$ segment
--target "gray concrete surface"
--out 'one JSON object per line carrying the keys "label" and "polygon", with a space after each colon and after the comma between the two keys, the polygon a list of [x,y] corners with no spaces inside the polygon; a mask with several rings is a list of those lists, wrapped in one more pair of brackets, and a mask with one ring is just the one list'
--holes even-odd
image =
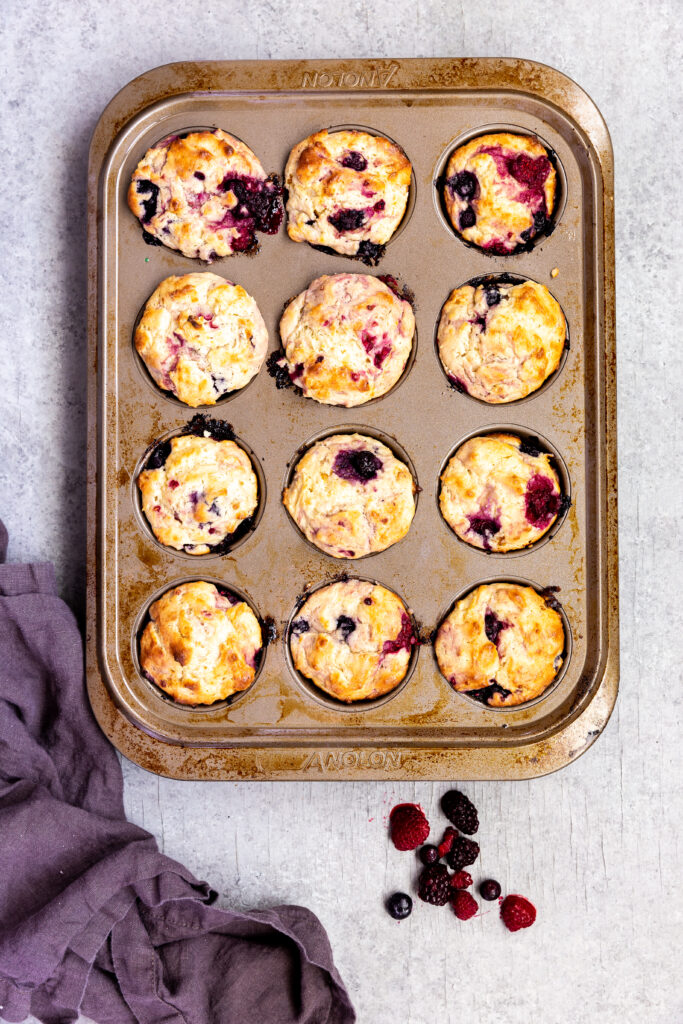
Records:
{"label": "gray concrete surface", "polygon": [[125,762],[126,803],[130,817],[154,832],[163,848],[221,889],[225,903],[244,906],[301,901],[320,914],[363,1024],[422,1024],[477,1020],[490,1024],[520,1024],[529,1020],[583,1024],[656,1024],[683,1020],[680,975],[681,909],[680,863],[681,757],[681,598],[681,380],[680,149],[672,118],[681,108],[679,20],[673,0],[651,4],[638,0],[444,2],[437,0],[363,2],[186,0],[181,4],[93,0],[3,0],[2,154],[0,376],[0,515],[11,530],[10,558],[55,560],[64,595],[82,612],[84,590],[85,312],[85,180],[88,139],[104,104],[130,79],[147,68],[178,59],[331,56],[523,56],[553,65],[578,81],[593,96],[610,126],[616,155],[621,563],[622,677],[620,703],[604,735],[582,759],[557,775],[528,783],[467,785],[481,812],[482,870],[535,900],[539,922],[527,932],[507,934],[493,912],[467,924],[426,906],[399,926],[380,908],[383,894],[409,884],[413,859],[394,851],[385,840],[385,815],[395,800],[416,800],[435,813],[442,784],[190,784],[158,779]]}

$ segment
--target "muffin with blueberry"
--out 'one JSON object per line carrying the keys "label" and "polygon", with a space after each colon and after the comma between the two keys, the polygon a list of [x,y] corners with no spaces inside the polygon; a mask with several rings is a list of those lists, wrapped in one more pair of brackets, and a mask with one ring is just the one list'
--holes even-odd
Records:
{"label": "muffin with blueberry", "polygon": [[415,321],[412,306],[378,278],[362,274],[339,274],[317,278],[287,305],[280,322],[280,331],[284,352],[281,362],[291,381],[306,396],[324,404],[352,407],[360,405],[386,394],[401,377],[412,349]]}
{"label": "muffin with blueberry", "polygon": [[287,228],[290,238],[297,242],[306,242],[344,255],[357,257],[372,265],[376,264],[403,217],[407,206],[412,171],[410,162],[401,149],[387,138],[356,130],[323,131],[305,138],[292,149],[286,166],[285,181],[287,192]]}
{"label": "muffin with blueberry", "polygon": [[523,249],[539,234],[548,230],[556,199],[557,174],[546,148],[534,137],[509,133],[495,133],[478,137],[457,148],[449,159],[444,177],[443,196],[448,216],[455,230],[468,242],[492,253],[504,255]]}
{"label": "muffin with blueberry", "polygon": [[402,539],[408,532],[414,515],[416,486],[409,468],[385,445],[374,438],[359,434],[340,434],[327,437],[310,447],[296,465],[291,481],[284,491],[283,502],[290,515],[306,538],[323,552],[333,557],[354,559],[384,550]]}
{"label": "muffin with blueberry", "polygon": [[439,356],[445,371],[455,389],[491,404],[502,404],[518,400],[536,391],[557,369],[567,342],[567,326],[561,306],[544,285],[527,279],[517,283],[503,279],[463,285],[453,291],[442,309],[437,336]]}
{"label": "muffin with blueberry", "polygon": [[289,644],[294,665],[299,672],[327,694],[347,703],[380,697],[396,688],[406,676],[412,649],[416,641],[411,618],[404,604],[397,595],[383,586],[362,580],[351,579],[337,582],[319,589],[304,601],[290,627]]}
{"label": "muffin with blueberry", "polygon": [[147,151],[133,173],[128,193],[128,205],[143,227],[145,239],[181,252],[184,256],[209,261],[254,249],[257,243],[256,232],[276,233],[282,221],[282,187],[275,176],[267,176],[256,155],[244,143],[219,128],[168,136]]}
{"label": "muffin with blueberry", "polygon": [[562,617],[553,605],[532,587],[509,583],[495,583],[480,586],[459,601],[439,627],[435,643],[435,653],[440,671],[456,690],[495,708],[515,707],[541,696],[554,681],[562,665],[565,639]]}
{"label": "muffin with blueberry", "polygon": [[455,534],[470,545],[487,551],[504,552],[521,550],[543,537],[568,505],[550,455],[533,440],[523,440],[513,434],[493,433],[471,438],[459,447],[442,473],[439,500],[442,515]]}
{"label": "muffin with blueberry", "polygon": [[137,481],[141,496],[142,508],[156,538],[166,546],[195,555],[225,551],[243,534],[250,524],[258,505],[258,480],[249,456],[234,440],[217,440],[209,436],[186,435],[171,438],[154,449]]}
{"label": "muffin with blueberry", "polygon": [[262,656],[263,642],[259,621],[250,606],[227,589],[219,589],[211,582],[197,581],[182,584],[168,591],[151,605],[147,622],[140,640],[140,665],[144,675],[177,703],[189,705],[209,705],[247,689],[253,682]]}
{"label": "muffin with blueberry", "polygon": [[134,334],[135,348],[157,385],[191,407],[212,405],[227,394],[244,388],[259,371],[267,354],[268,334],[263,318],[255,301],[244,288],[209,272],[169,277],[162,281],[147,302]]}

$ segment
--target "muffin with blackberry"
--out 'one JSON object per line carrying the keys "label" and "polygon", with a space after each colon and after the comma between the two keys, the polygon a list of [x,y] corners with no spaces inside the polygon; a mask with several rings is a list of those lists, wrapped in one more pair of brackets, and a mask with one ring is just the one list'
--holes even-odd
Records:
{"label": "muffin with blackberry", "polygon": [[455,689],[492,707],[502,708],[519,706],[543,694],[555,679],[562,665],[565,642],[564,626],[560,613],[532,587],[509,583],[496,583],[480,586],[459,601],[439,627],[435,643],[435,652],[440,671]]}
{"label": "muffin with blackberry", "polygon": [[189,434],[173,438],[154,449],[137,481],[141,496],[143,511],[157,539],[166,546],[195,555],[199,555],[226,550],[249,524],[258,506],[258,480],[251,461],[246,452],[232,440],[217,440],[211,437]]}
{"label": "muffin with blackberry", "polygon": [[151,605],[147,622],[140,640],[140,665],[144,675],[177,703],[189,705],[207,705],[226,699],[250,686],[254,680],[262,654],[263,642],[259,621],[250,606],[228,590],[203,580],[182,584],[168,591]]}
{"label": "muffin with blackberry", "polygon": [[544,285],[527,279],[517,283],[504,279],[461,285],[453,291],[442,309],[437,336],[439,356],[445,371],[455,389],[491,404],[510,403],[533,393],[557,370],[567,341],[567,325],[560,305]]}
{"label": "muffin with blackberry", "polygon": [[439,499],[442,515],[455,534],[470,545],[489,551],[504,552],[519,550],[539,540],[566,509],[569,501],[563,497],[559,478],[551,462],[552,456],[545,452],[533,441],[522,441],[518,436],[504,433],[494,433],[471,438],[458,448],[442,473]]}
{"label": "muffin with blackberry", "polygon": [[333,557],[355,559],[383,550],[398,542],[407,534],[414,516],[416,486],[409,468],[385,445],[371,437],[359,434],[339,434],[324,438],[309,448],[296,465],[291,481],[283,495],[283,503],[294,521],[307,539],[322,551]]}
{"label": "muffin with blackberry", "polygon": [[280,322],[280,331],[284,352],[281,362],[291,380],[306,396],[324,404],[350,407],[360,405],[387,393],[401,377],[412,349],[415,321],[412,306],[378,278],[361,274],[341,274],[317,278],[287,305]]}
{"label": "muffin with blackberry", "polygon": [[257,232],[276,233],[282,221],[282,187],[275,176],[268,177],[255,154],[244,143],[220,129],[172,134],[148,150],[133,172],[128,192],[128,205],[142,225],[145,239],[181,252],[185,256],[210,262],[218,258],[255,249]]}
{"label": "muffin with blackberry", "polygon": [[344,255],[357,257],[371,265],[376,264],[404,216],[408,200],[412,169],[409,161],[401,149],[387,138],[356,130],[322,131],[313,134],[295,145],[286,164],[285,181],[287,192],[287,228],[290,238],[297,242],[303,241]]}
{"label": "muffin with blackberry", "polygon": [[227,394],[244,388],[259,371],[267,353],[269,335],[256,301],[243,288],[212,273],[206,272],[169,277],[162,281],[147,302],[134,334],[135,348],[157,385],[191,407],[212,405]]}
{"label": "muffin with blackberry", "polygon": [[455,230],[468,242],[492,253],[504,255],[524,249],[539,234],[548,230],[556,199],[557,174],[546,148],[535,137],[502,132],[480,136],[457,148],[449,159],[444,177],[443,196],[449,218]]}
{"label": "muffin with blackberry", "polygon": [[377,698],[396,688],[404,678],[408,669],[412,647],[416,642],[411,618],[404,604],[396,594],[384,587],[364,580],[348,579],[320,588],[304,601],[290,627],[289,643],[293,661],[297,670],[327,694],[347,703]]}

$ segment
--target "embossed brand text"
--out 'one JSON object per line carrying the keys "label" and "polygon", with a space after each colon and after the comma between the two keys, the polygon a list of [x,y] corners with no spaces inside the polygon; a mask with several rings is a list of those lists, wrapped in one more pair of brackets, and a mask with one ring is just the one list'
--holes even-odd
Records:
{"label": "embossed brand text", "polygon": [[371,68],[361,71],[342,70],[334,71],[304,71],[302,82],[302,88],[387,88],[399,67],[398,63],[381,68]]}
{"label": "embossed brand text", "polygon": [[354,769],[394,770],[400,768],[402,756],[400,752],[388,750],[358,751],[346,750],[348,751],[315,751],[307,755],[299,769],[324,773]]}

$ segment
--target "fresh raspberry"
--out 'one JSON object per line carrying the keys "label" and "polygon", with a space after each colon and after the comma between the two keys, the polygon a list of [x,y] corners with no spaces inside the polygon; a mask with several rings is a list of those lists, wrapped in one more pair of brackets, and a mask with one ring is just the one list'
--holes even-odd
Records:
{"label": "fresh raspberry", "polygon": [[506,896],[501,906],[500,914],[505,925],[510,931],[514,931],[531,926],[534,922],[536,918],[536,909],[532,903],[525,898],[519,895],[514,894]]}
{"label": "fresh raspberry", "polygon": [[450,826],[448,826],[445,831],[441,842],[438,847],[438,853],[440,858],[443,858],[451,849],[454,841],[458,834],[456,830]]}
{"label": "fresh raspberry", "polygon": [[474,863],[479,854],[480,849],[478,843],[459,835],[454,841],[450,852],[447,857],[447,861],[450,867],[456,872]]}
{"label": "fresh raspberry", "polygon": [[401,851],[413,850],[426,841],[430,831],[429,824],[421,808],[414,804],[400,804],[393,808],[390,815],[391,838],[396,848]]}
{"label": "fresh raspberry", "polygon": [[461,920],[467,920],[474,916],[478,910],[478,905],[475,899],[468,891],[458,889],[451,899],[451,905],[456,916]]}
{"label": "fresh raspberry", "polygon": [[421,873],[418,882],[418,895],[421,900],[436,906],[443,906],[448,902],[451,892],[449,874],[446,866],[440,863],[427,866]]}
{"label": "fresh raspberry", "polygon": [[473,885],[473,880],[471,876],[468,872],[461,870],[452,876],[450,880],[451,887],[457,889],[466,889]]}
{"label": "fresh raspberry", "polygon": [[477,832],[479,825],[477,810],[469,799],[462,792],[455,790],[450,790],[441,798],[441,806],[445,815],[459,831],[471,835]]}

